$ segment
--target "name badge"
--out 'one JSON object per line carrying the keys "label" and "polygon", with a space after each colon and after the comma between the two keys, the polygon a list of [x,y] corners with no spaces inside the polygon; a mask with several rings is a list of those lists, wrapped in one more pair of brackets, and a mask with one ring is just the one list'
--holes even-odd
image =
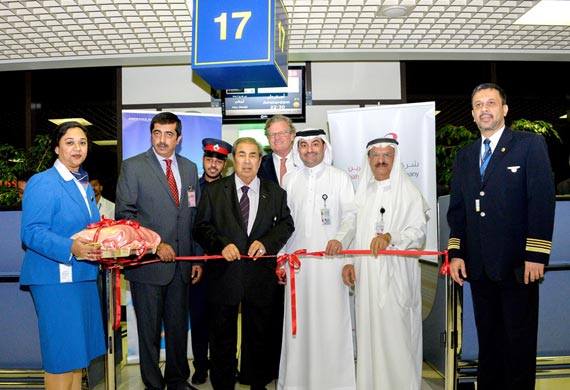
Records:
{"label": "name badge", "polygon": [[330,225],[331,223],[330,214],[330,210],[327,208],[323,208],[320,210],[321,216],[321,221],[322,225]]}
{"label": "name badge", "polygon": [[188,207],[196,207],[196,193],[193,189],[191,185],[188,189]]}
{"label": "name badge", "polygon": [[72,278],[72,266],[69,264],[59,264],[60,282],[61,283],[70,283],[73,281]]}

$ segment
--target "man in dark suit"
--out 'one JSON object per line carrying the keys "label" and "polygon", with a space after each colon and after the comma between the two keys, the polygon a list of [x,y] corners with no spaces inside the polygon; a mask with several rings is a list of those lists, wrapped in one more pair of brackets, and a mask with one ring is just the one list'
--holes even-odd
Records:
{"label": "man in dark suit", "polygon": [[294,169],[294,162],[292,156],[293,143],[296,132],[295,128],[290,118],[282,115],[274,115],[266,121],[265,128],[265,134],[269,141],[272,152],[263,156],[258,176],[263,179],[270,180],[281,185],[281,180],[285,173]]}
{"label": "man in dark suit", "polygon": [[241,373],[253,390],[264,389],[273,377],[270,345],[274,336],[270,325],[274,293],[279,286],[275,272],[276,257],[256,259],[257,256],[276,255],[294,231],[293,222],[287,204],[285,191],[271,181],[258,179],[257,175],[261,160],[261,147],[253,138],[240,138],[234,144],[233,151],[235,174],[210,183],[206,186],[200,202],[193,230],[194,237],[209,255],[221,254],[225,259],[206,263],[207,281],[207,297],[210,345],[210,377],[214,390],[234,389],[235,384],[238,310],[241,302],[242,331]]}
{"label": "man in dark suit", "polygon": [[505,126],[504,118],[508,111],[505,92],[498,86],[493,84],[480,84],[472,93],[472,114],[481,132],[481,138],[458,152],[454,164],[448,220],[451,230],[448,248],[451,261],[451,277],[461,286],[465,280],[470,281],[479,346],[477,389],[534,389],[536,364],[539,284],[549,259],[553,227],[555,200],[551,169],[546,145],[543,138],[533,133],[513,131]]}
{"label": "man in dark suit", "polygon": [[[206,275],[204,274],[201,282],[191,285],[190,290],[189,301],[191,333],[191,340],[193,356],[193,364],[195,371],[191,380],[192,384],[200,385],[205,383],[207,379],[209,367],[208,350],[208,328],[206,316],[206,307],[205,300],[206,296],[205,281]],[[221,178],[224,169],[226,165],[228,155],[232,150],[232,146],[223,140],[212,138],[205,138],[202,140],[203,150],[203,156],[202,160],[204,173],[199,180],[200,189],[202,193],[207,184]]]}
{"label": "man in dark suit", "polygon": [[[270,180],[281,186],[283,176],[288,172],[294,171],[295,166],[292,152],[296,131],[291,119],[285,116],[277,114],[271,117],[266,121],[265,128],[265,134],[268,139],[272,152],[263,156],[258,175],[261,179]],[[274,301],[274,312],[271,323],[273,330],[274,337],[272,343],[273,377],[278,379],[281,353],[284,312],[284,294],[285,290],[284,286],[280,285],[275,292]]]}
{"label": "man in dark suit", "polygon": [[[168,390],[179,390],[192,388],[187,382],[190,372],[187,357],[188,313],[188,284],[197,282],[201,279],[202,267],[188,262],[175,262],[175,256],[199,255],[201,250],[193,240],[191,233],[199,192],[198,176],[196,164],[174,152],[181,139],[182,126],[180,119],[174,114],[162,111],[153,118],[150,125],[152,147],[147,151],[124,161],[117,185],[116,208],[116,219],[127,219],[134,220],[158,233],[162,240],[157,250],[161,262],[126,268],[125,275],[129,282],[137,321],[141,377],[147,389],[158,390],[167,386]],[[164,322],[166,345],[166,364],[163,378],[159,365],[161,327]]]}

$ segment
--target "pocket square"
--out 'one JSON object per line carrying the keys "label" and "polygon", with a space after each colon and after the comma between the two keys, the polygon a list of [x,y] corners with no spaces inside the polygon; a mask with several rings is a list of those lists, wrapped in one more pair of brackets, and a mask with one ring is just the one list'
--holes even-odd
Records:
{"label": "pocket square", "polygon": [[516,173],[520,167],[521,166],[510,166],[506,168],[512,172],[512,173]]}

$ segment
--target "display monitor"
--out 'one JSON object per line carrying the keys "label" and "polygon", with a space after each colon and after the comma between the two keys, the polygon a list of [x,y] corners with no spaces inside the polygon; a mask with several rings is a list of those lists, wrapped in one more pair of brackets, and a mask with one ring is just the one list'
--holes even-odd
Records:
{"label": "display monitor", "polygon": [[306,113],[305,78],[305,66],[288,66],[288,87],[234,89],[221,91],[222,120],[224,124],[235,123],[255,123],[264,122],[270,117],[276,114],[286,115],[295,122],[304,122]]}

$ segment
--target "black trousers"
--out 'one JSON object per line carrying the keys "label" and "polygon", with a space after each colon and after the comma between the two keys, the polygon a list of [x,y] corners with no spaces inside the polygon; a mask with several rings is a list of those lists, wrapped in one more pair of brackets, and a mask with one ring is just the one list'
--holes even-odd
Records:
{"label": "black trousers", "polygon": [[478,390],[485,390],[494,389],[501,390],[530,390],[535,389],[539,292],[538,283],[521,284],[514,280],[495,282],[485,277],[480,280],[470,280],[479,345],[478,372]]}
{"label": "black trousers", "polygon": [[[241,322],[242,326],[240,379],[245,378],[242,383],[250,384],[252,388],[263,387],[272,380],[272,356],[271,341],[273,336],[271,330],[272,308],[270,304],[262,305],[254,304],[243,301],[241,306],[242,310]],[[214,390],[233,390],[235,385],[235,378],[237,366],[237,325],[239,305],[226,305],[209,303],[207,316],[209,323],[210,351],[210,380]]]}
{"label": "black trousers", "polygon": [[[157,390],[164,389],[165,385],[173,388],[189,379],[190,371],[187,358],[188,321],[188,285],[183,281],[179,265],[177,265],[173,280],[169,284],[162,286],[130,281],[132,298],[137,320],[137,325],[141,376],[147,390]],[[162,327],[164,323],[166,359],[164,379],[159,366],[159,357]]]}

